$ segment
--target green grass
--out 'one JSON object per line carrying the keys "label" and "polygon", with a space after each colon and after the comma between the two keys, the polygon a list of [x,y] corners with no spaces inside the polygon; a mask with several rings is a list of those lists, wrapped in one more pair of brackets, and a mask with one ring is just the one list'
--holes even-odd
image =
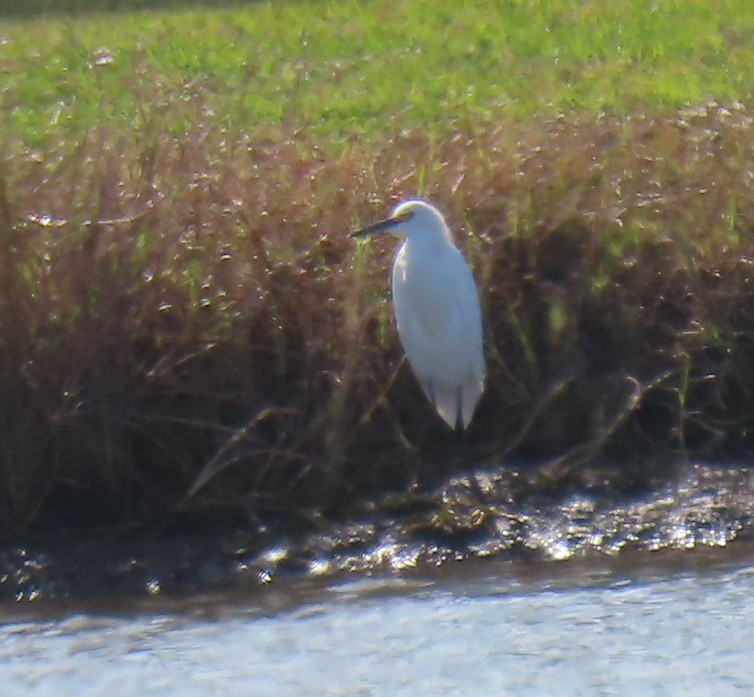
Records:
{"label": "green grass", "polygon": [[404,2],[264,2],[228,7],[153,9],[115,15],[97,12],[4,21],[0,30],[0,71],[4,136],[34,146],[77,139],[84,132],[102,124],[138,136],[144,129],[157,128],[183,134],[198,120],[255,137],[281,127],[326,143],[356,138],[373,142],[404,129],[424,129],[440,138],[455,130],[471,132],[511,119],[578,110],[597,112],[703,104],[710,100],[750,102],[754,93],[754,6],[746,0],[599,1],[525,0],[493,3],[408,1]]}

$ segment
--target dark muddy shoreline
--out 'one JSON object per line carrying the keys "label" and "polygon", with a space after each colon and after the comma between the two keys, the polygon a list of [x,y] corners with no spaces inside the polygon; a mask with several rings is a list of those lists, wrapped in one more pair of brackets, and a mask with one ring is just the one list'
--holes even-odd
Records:
{"label": "dark muddy shoreline", "polygon": [[286,600],[280,589],[311,581],[321,585],[340,580],[384,576],[407,579],[464,569],[491,569],[501,562],[513,562],[513,575],[526,575],[530,569],[578,568],[603,561],[611,566],[636,565],[664,567],[668,560],[734,557],[754,541],[754,470],[744,466],[680,464],[654,488],[631,492],[599,487],[544,487],[542,476],[523,468],[478,474],[476,487],[468,478],[450,479],[433,492],[396,494],[369,504],[341,520],[312,519],[309,528],[275,525],[222,526],[205,533],[175,529],[36,532],[7,543],[0,552],[0,598],[5,614],[67,607],[67,611],[115,604],[136,609],[146,603],[178,603],[187,598],[253,594],[264,606],[284,607]]}

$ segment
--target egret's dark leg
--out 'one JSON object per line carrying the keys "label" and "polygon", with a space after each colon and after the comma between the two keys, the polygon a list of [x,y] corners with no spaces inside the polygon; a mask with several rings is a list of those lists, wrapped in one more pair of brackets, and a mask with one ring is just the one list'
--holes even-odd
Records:
{"label": "egret's dark leg", "polygon": [[465,428],[463,420],[463,394],[462,389],[459,385],[457,396],[457,408],[456,423],[455,430],[459,433],[461,440],[461,457],[464,459],[463,464],[463,468],[467,475],[471,490],[478,499],[480,503],[485,503],[486,497],[480,486],[474,464],[470,454],[471,449],[468,446],[468,435]]}
{"label": "egret's dark leg", "polygon": [[457,404],[456,417],[455,428],[458,432],[458,430],[464,431],[463,414],[462,390],[460,386],[459,387],[457,393]]}
{"label": "egret's dark leg", "polygon": [[427,386],[426,390],[433,409],[437,410],[437,404],[435,395],[434,384],[432,380],[428,379],[426,382],[426,386]]}

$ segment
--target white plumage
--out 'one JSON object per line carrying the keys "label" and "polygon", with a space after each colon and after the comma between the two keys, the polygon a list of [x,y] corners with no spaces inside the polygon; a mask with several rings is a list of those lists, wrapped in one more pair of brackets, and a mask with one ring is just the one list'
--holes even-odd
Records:
{"label": "white plumage", "polygon": [[397,205],[390,217],[359,230],[352,236],[359,237],[387,231],[405,238],[393,262],[392,279],[393,302],[398,332],[409,362],[425,393],[439,414],[451,428],[468,427],[484,387],[485,371],[482,343],[482,326],[478,291],[471,272],[459,250],[455,246],[443,216],[434,206],[420,199],[411,199]]}

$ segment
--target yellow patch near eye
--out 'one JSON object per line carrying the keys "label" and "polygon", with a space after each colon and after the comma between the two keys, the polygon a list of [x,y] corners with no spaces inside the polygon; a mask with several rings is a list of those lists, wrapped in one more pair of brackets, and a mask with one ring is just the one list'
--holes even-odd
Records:
{"label": "yellow patch near eye", "polygon": [[414,216],[414,211],[409,209],[399,213],[391,218],[395,222],[402,222],[406,221],[410,219]]}

